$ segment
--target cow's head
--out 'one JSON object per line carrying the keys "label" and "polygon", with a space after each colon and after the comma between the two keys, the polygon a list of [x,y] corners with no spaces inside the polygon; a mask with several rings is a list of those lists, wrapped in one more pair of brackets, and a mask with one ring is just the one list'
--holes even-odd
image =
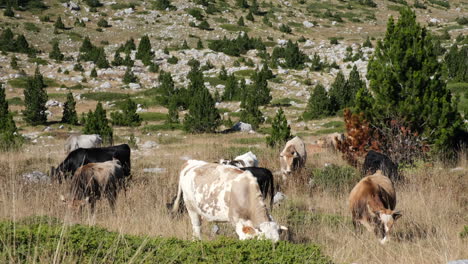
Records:
{"label": "cow's head", "polygon": [[394,224],[402,215],[400,211],[395,211],[387,209],[386,209],[375,211],[371,214],[376,218],[377,222],[377,230],[383,237],[380,242],[381,244],[385,244],[388,239],[388,236]]}
{"label": "cow's head", "polygon": [[289,147],[282,151],[280,155],[280,162],[282,174],[284,180],[293,171],[298,167],[299,163],[299,159],[300,157],[294,146],[289,146]]}
{"label": "cow's head", "polygon": [[288,230],[287,227],[283,226],[279,226],[276,222],[271,221],[269,222],[265,222],[261,224],[260,223],[259,229],[260,227],[260,232],[259,236],[273,241],[274,242],[275,242],[279,241],[281,232],[284,231]]}

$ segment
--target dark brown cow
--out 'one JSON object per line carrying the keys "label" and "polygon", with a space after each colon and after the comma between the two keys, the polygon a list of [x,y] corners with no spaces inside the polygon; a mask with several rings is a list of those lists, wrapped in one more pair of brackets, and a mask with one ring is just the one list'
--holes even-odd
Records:
{"label": "dark brown cow", "polygon": [[71,181],[70,191],[68,199],[61,195],[61,200],[68,203],[69,207],[76,209],[80,209],[85,203],[89,203],[91,208],[91,212],[94,213],[96,201],[100,199],[102,194],[106,197],[113,212],[114,210],[118,192],[120,188],[119,181],[124,178],[124,173],[121,165],[119,161],[115,159],[100,163],[89,163],[77,169]]}
{"label": "dark brown cow", "polygon": [[377,171],[374,175],[368,176],[362,179],[352,190],[349,197],[349,205],[352,213],[353,223],[355,226],[359,223],[366,227],[370,232],[374,231],[378,235],[382,237],[380,242],[383,244],[387,241],[387,237],[394,223],[401,215],[399,211],[394,211],[396,204],[396,194],[391,180],[382,174],[381,171]]}

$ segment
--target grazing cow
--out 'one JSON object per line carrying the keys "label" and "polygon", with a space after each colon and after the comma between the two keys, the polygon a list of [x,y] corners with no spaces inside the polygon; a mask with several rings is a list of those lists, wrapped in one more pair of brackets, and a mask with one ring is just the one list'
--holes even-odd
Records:
{"label": "grazing cow", "polygon": [[76,149],[81,148],[97,148],[101,147],[102,142],[102,138],[98,135],[97,134],[94,134],[90,135],[70,135],[66,141],[65,146],[65,151],[67,154]]}
{"label": "grazing cow", "polygon": [[352,190],[349,197],[349,204],[352,214],[353,223],[356,228],[358,223],[359,223],[366,227],[371,233],[373,231],[382,238],[380,242],[383,244],[387,241],[387,238],[393,225],[398,218],[401,217],[401,213],[397,211],[394,211],[396,204],[396,194],[391,180],[382,174],[381,171],[377,171],[374,175],[368,176],[360,180],[360,181]]}
{"label": "grazing cow", "polygon": [[91,212],[94,213],[96,201],[100,199],[102,194],[106,197],[113,212],[114,210],[118,192],[120,188],[119,182],[124,178],[124,173],[122,167],[117,159],[114,159],[109,161],[98,163],[89,163],[78,168],[72,178],[68,200],[61,194],[61,200],[69,204],[69,207],[76,209],[80,209],[85,203],[89,203],[91,208]]}
{"label": "grazing cow", "polygon": [[398,166],[391,161],[389,157],[381,153],[371,150],[366,155],[363,167],[363,171],[364,175],[370,175],[374,174],[377,170],[381,170],[385,176],[389,177],[392,181],[396,181],[401,180],[401,178],[398,172]]}
{"label": "grazing cow", "polygon": [[254,154],[250,151],[246,153],[236,157],[234,160],[226,160],[222,159],[218,162],[221,164],[228,165],[232,165],[240,168],[247,167],[258,167],[258,160],[255,154]]}
{"label": "grazing cow", "polygon": [[325,136],[318,140],[318,144],[322,145],[324,147],[332,149],[336,151],[338,147],[338,143],[341,142],[343,142],[345,139],[344,134],[335,132],[335,133],[330,134]]}
{"label": "grazing cow", "polygon": [[[273,175],[271,171],[265,168],[253,167],[247,167],[243,168],[239,168],[242,170],[251,172],[256,179],[260,189],[264,201],[269,194],[270,196],[270,210],[272,210],[273,206],[274,190],[274,186]],[[171,202],[166,204],[167,208],[170,209],[174,207],[174,203],[178,196],[174,196]],[[179,205],[178,213],[183,213],[183,209],[182,205]],[[183,203],[182,198],[178,202]]]}
{"label": "grazing cow", "polygon": [[201,239],[201,217],[211,222],[230,222],[235,228],[236,232],[241,240],[258,237],[269,239],[275,242],[279,240],[279,236],[280,230],[288,228],[282,227],[273,221],[267,210],[262,198],[258,183],[249,171],[243,171],[239,168],[201,161],[193,160],[189,160],[184,165],[181,172],[177,197],[172,211],[176,213],[182,195],[192,223],[194,237]]}
{"label": "grazing cow", "polygon": [[287,142],[283,150],[280,154],[280,162],[283,180],[286,180],[286,177],[291,174],[291,172],[295,171],[305,166],[307,158],[307,154],[304,143],[301,138],[297,136]]}
{"label": "grazing cow", "polygon": [[126,144],[124,144],[115,146],[99,148],[90,148],[88,149],[80,148],[70,152],[63,162],[59,164],[58,168],[51,167],[51,178],[56,179],[61,183],[62,179],[67,177],[69,175],[73,175],[77,169],[83,165],[90,163],[103,162],[111,160],[115,158],[120,161],[123,168],[124,173],[125,177],[130,175],[131,167],[130,158],[131,152],[130,147]]}

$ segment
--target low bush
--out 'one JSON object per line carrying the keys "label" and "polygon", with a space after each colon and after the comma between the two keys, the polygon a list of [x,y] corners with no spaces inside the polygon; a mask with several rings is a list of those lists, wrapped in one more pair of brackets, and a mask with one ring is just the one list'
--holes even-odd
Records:
{"label": "low bush", "polygon": [[326,189],[331,189],[336,191],[346,189],[350,189],[358,182],[360,178],[360,174],[353,168],[348,166],[339,166],[332,164],[332,165],[321,168],[314,169],[312,173],[311,180],[312,184],[321,188]]}
{"label": "low bush", "polygon": [[100,227],[79,225],[65,226],[56,219],[47,217],[31,217],[19,222],[7,221],[0,222],[0,236],[2,243],[0,258],[0,262],[44,262],[51,261],[58,254],[61,262],[89,263],[98,260],[113,263],[127,263],[131,262],[140,263],[198,263],[312,263],[321,264],[332,263],[330,259],[323,255],[319,247],[313,244],[294,244],[284,241],[273,244],[269,241],[263,240],[252,240],[240,241],[236,239],[222,237],[212,241],[187,241],[174,238],[153,237],[142,237],[130,235],[123,235],[117,232],[110,232]]}

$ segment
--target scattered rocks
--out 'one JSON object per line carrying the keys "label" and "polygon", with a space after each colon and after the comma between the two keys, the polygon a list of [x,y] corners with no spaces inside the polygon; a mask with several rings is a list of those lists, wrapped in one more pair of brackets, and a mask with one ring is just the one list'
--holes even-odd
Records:
{"label": "scattered rocks", "polygon": [[46,183],[50,182],[50,177],[42,172],[38,171],[34,171],[32,172],[23,174],[22,177],[24,180],[35,183],[42,182]]}
{"label": "scattered rocks", "polygon": [[152,141],[146,141],[141,147],[144,149],[151,149],[159,146],[158,145],[156,142]]}
{"label": "scattered rocks", "polygon": [[113,86],[108,82],[103,83],[101,86],[100,84],[100,88],[105,89],[109,89]]}

